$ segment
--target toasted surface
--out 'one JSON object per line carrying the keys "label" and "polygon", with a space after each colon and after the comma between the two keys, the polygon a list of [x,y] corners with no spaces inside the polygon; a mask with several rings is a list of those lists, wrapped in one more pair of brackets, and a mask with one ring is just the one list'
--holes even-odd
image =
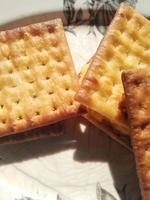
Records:
{"label": "toasted surface", "polygon": [[76,114],[80,104],[74,101],[74,96],[78,87],[78,83],[69,49],[67,43],[61,19],[58,19],[50,21],[41,23],[2,32],[0,32],[0,136],[23,131],[29,129],[42,126],[46,124],[50,124]]}
{"label": "toasted surface", "polygon": [[38,128],[31,130],[26,131],[21,134],[18,134],[8,135],[0,138],[0,145],[13,144],[15,144],[27,142],[40,139],[43,139],[54,136],[59,136],[63,134],[64,134],[64,128],[62,122],[59,122],[51,125]]}
{"label": "toasted surface", "polygon": [[126,4],[121,4],[119,9],[114,18],[104,38],[100,44],[87,72],[83,80],[80,88],[76,96],[77,100],[89,108],[99,113],[125,129],[129,129],[128,128],[127,120],[119,105],[122,100],[123,96],[123,88],[121,79],[121,75],[122,71],[127,69],[134,68],[142,68],[149,67],[150,55],[150,22],[145,18],[139,14],[133,9]]}
{"label": "toasted surface", "polygon": [[[131,150],[130,145],[126,143],[123,137],[121,137],[121,133],[129,135],[128,129],[126,130],[122,129],[122,127],[120,127],[115,124],[110,122],[110,120],[98,113],[88,108],[87,109],[87,113],[83,115],[84,117],[98,128],[104,132],[113,139],[119,143],[127,148],[127,149]],[[89,63],[85,63],[81,68],[79,75],[79,83],[81,84],[82,81],[89,67]]]}
{"label": "toasted surface", "polygon": [[150,69],[146,68],[148,69],[141,69],[132,71],[124,72],[122,76],[125,92],[129,118],[132,131],[131,137],[137,166],[137,170],[139,175],[140,182],[144,200],[149,200],[150,198]]}
{"label": "toasted surface", "polygon": [[[92,110],[88,108],[87,111],[88,113],[84,115],[89,121],[94,122],[96,120],[95,124],[99,124],[98,127],[100,128],[102,126],[102,122],[101,122],[102,120],[104,124],[104,121],[107,121],[107,125],[109,121],[109,124],[111,124],[112,130],[112,131],[110,131],[110,126],[109,129],[109,134],[110,136],[112,135],[113,137],[113,139],[115,139],[114,136],[115,134],[113,133],[116,133],[120,135],[121,134],[126,135],[130,135],[130,132],[129,127],[124,127],[117,125],[119,124],[111,123],[111,122],[110,119],[107,118],[103,116],[99,113]],[[82,66],[79,74],[79,83],[81,84],[88,69],[90,64],[88,63],[86,63],[86,64]],[[123,107],[125,103],[126,102],[123,102]],[[116,137],[118,141],[118,136],[116,136]],[[106,127],[106,124],[103,125]],[[112,132],[112,134],[110,134],[110,132]],[[114,129],[116,131],[113,131]],[[99,123],[98,122],[99,120]]]}

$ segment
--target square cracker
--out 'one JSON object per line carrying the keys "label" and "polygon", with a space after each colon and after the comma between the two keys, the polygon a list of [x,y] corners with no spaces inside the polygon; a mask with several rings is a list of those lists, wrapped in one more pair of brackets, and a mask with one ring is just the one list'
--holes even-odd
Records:
{"label": "square cracker", "polygon": [[129,118],[130,123],[132,131],[131,136],[132,143],[136,161],[137,169],[141,186],[141,188],[143,196],[143,200],[149,200],[150,198],[150,68],[145,68],[147,69],[142,69],[124,72],[122,76],[125,92],[126,97],[127,107]]}
{"label": "square cracker", "polygon": [[62,22],[59,18],[51,21],[31,25],[6,31],[0,32],[0,136],[19,132],[48,124],[50,124],[76,114],[79,108],[79,104],[74,100],[74,96],[78,87],[78,82],[71,56],[65,35]]}
{"label": "square cracker", "polygon": [[[117,125],[110,122],[107,118],[96,112],[88,108],[87,109],[87,113],[83,115],[84,117],[98,128],[101,130],[117,142],[124,146],[125,147],[129,150],[131,150],[130,146],[122,135],[122,132],[128,134],[128,128],[127,130],[121,129],[123,127],[118,127]],[[81,84],[82,81],[89,67],[89,62],[82,66],[79,75],[79,83]]]}
{"label": "square cracker", "polygon": [[122,71],[127,69],[134,68],[140,68],[149,67],[150,57],[150,23],[149,21],[126,4],[122,3],[115,16],[104,38],[100,44],[87,72],[83,80],[80,88],[76,95],[76,99],[81,103],[91,109],[99,113],[103,116],[110,120],[113,124],[117,124],[124,129],[129,129],[127,122],[126,116],[119,105],[122,100],[123,94],[123,88],[121,79],[121,75]]}

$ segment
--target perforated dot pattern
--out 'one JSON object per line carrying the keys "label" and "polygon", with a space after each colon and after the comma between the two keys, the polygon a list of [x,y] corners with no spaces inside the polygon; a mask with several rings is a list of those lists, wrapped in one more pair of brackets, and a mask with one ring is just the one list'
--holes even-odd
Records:
{"label": "perforated dot pattern", "polygon": [[150,57],[150,22],[126,4],[121,4],[121,5],[112,22],[94,57],[93,58],[89,68],[82,82],[81,87],[77,95],[76,94],[76,99],[83,104],[93,110],[101,114],[112,121],[113,121],[123,128],[127,130],[128,125],[124,118],[119,107],[119,102],[121,101],[123,93],[123,88],[121,79],[121,75],[122,71],[129,69],[149,67]]}
{"label": "perforated dot pattern", "polygon": [[60,19],[56,19],[51,21],[32,25],[3,32],[0,33],[0,135],[7,134],[11,132],[16,132],[52,123],[56,121],[61,120],[69,116],[76,114],[78,110],[79,104],[74,101],[74,96],[78,87],[77,78],[67,43],[62,23]]}
{"label": "perforated dot pattern", "polygon": [[[88,113],[84,115],[86,118],[94,124],[98,124],[99,126],[97,127],[103,130],[103,126],[105,126],[105,127],[109,124],[111,124],[111,129],[109,126],[109,131],[107,131],[106,127],[105,129],[105,133],[106,133],[110,136],[112,137],[113,135],[113,139],[115,139],[119,136],[116,135],[121,134],[130,135],[130,131],[129,128],[125,129],[124,127],[120,126],[117,124],[113,122],[112,122],[107,118],[101,115],[101,114],[89,109],[87,109],[87,111]],[[84,77],[89,67],[89,63],[85,64],[84,64],[81,69],[79,75],[79,83],[81,84]],[[107,120],[107,124],[105,123]],[[116,140],[119,141],[119,139]],[[106,80],[107,82],[107,77]],[[119,131],[114,131],[117,130]]]}

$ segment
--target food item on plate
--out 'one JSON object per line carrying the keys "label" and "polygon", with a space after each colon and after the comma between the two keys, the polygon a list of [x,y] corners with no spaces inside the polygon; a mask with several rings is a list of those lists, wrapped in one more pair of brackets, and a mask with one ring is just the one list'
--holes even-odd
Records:
{"label": "food item on plate", "polygon": [[95,55],[93,57],[87,72],[84,77],[79,90],[76,95],[76,99],[82,104],[88,108],[98,113],[113,124],[115,127],[120,129],[125,135],[130,134],[130,128],[129,130],[127,115],[125,111],[126,104],[125,106],[123,87],[121,79],[121,75],[122,71],[132,68],[140,68],[149,67],[150,55],[149,53],[150,47],[149,41],[150,23],[148,20],[138,13],[132,8],[126,4],[122,3],[115,16],[106,34],[100,44]]}
{"label": "food item on plate", "polygon": [[[84,65],[81,69],[79,76],[79,80],[80,84],[82,84],[82,80],[83,80],[86,73],[89,67],[89,63],[88,63]],[[116,129],[121,133],[119,134],[128,135],[130,134],[129,128],[125,129],[121,128],[123,127],[116,124],[114,124],[112,123],[113,126],[117,128]],[[103,116],[101,114],[92,110],[90,111],[93,111],[89,113],[92,113],[89,115],[94,115],[95,112],[95,116],[93,116],[93,117],[97,118],[95,117],[100,118]],[[107,118],[104,116],[103,117],[106,121],[110,121],[111,124],[111,121]],[[125,102],[123,102],[121,103],[125,104]]]}
{"label": "food item on plate", "polygon": [[32,141],[39,139],[45,139],[49,137],[55,136],[59,136],[64,134],[64,127],[62,122],[57,122],[57,123],[49,125],[49,126],[40,127],[35,129],[26,131],[21,134],[17,134],[9,135],[2,137],[0,137],[0,145],[12,144],[16,144],[21,143]]}
{"label": "food item on plate", "polygon": [[76,114],[79,112],[79,103],[74,100],[74,96],[78,88],[78,79],[76,74],[66,39],[61,19],[56,19],[51,21],[31,25],[6,31],[0,32],[0,136],[4,136],[16,133],[54,123]]}
{"label": "food item on plate", "polygon": [[137,170],[139,177],[143,199],[144,200],[149,200],[150,198],[150,68],[145,68],[147,69],[141,69],[129,71],[123,73],[122,78],[124,85],[125,92],[128,112],[130,124],[132,130],[131,137],[133,149],[135,156],[136,163],[137,167]]}
{"label": "food item on plate", "polygon": [[[121,135],[121,132],[120,127],[118,127],[112,123],[106,118],[100,114],[88,108],[87,109],[87,113],[83,115],[85,118],[97,127],[104,132],[116,141],[127,148],[127,149],[131,150],[130,146],[125,141],[125,139],[123,135]],[[79,75],[79,83],[81,84],[84,77],[88,69],[89,65],[89,63],[86,63],[86,64],[82,66]]]}

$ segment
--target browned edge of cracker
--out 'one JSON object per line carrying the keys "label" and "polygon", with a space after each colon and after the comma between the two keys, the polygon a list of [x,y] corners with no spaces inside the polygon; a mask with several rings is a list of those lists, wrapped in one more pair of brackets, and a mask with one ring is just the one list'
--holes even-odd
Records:
{"label": "browned edge of cracker", "polygon": [[[146,80],[145,80],[148,73],[150,76],[150,71],[148,72],[147,70],[149,69],[139,69],[137,70],[130,70],[122,73],[122,80],[124,88],[126,98],[127,108],[129,118],[130,126],[132,130],[131,136],[131,140],[135,157],[137,173],[138,174],[141,191],[143,200],[149,200],[150,198],[150,182],[145,179],[144,177],[144,173],[142,170],[144,162],[144,161],[142,158],[145,151],[145,148],[147,145],[150,146],[150,136],[148,136],[145,138],[143,138],[139,137],[138,133],[141,129],[140,130],[141,124],[135,119],[135,115],[134,117],[132,116],[136,114],[131,112],[134,111],[135,111],[137,105],[135,104],[138,104],[132,93],[132,91],[135,89],[132,87],[138,87],[137,85],[143,83],[145,84]],[[144,95],[150,95],[150,93],[144,94],[144,90],[143,92],[142,90],[143,94],[142,98],[144,98]],[[150,78],[149,80],[149,86],[150,84]]]}
{"label": "browned edge of cracker", "polygon": [[[100,121],[94,117],[89,113],[89,109],[87,107],[83,106],[86,111],[86,115],[85,113],[83,113],[83,117],[87,119],[88,121],[94,125],[99,129],[105,133],[110,137],[130,151],[132,151],[131,146],[129,145],[121,139],[121,136],[127,137],[129,136],[123,135],[121,135],[119,131],[116,129],[115,128],[111,122],[110,124],[110,121],[104,118],[106,120]],[[84,78],[79,72],[78,76],[79,80],[79,83],[81,83],[83,78]],[[86,64],[90,64],[91,63],[94,56],[92,56]]]}
{"label": "browned edge of cracker", "polygon": [[[105,41],[109,40],[110,35],[111,37],[111,29],[114,29],[114,27],[118,22],[118,20],[126,15],[126,17],[130,17],[131,13],[138,13],[131,7],[126,3],[121,3],[112,20],[105,35],[101,41],[97,49],[96,53],[95,53],[88,69],[83,80],[79,90],[78,91],[75,97],[76,100],[85,105],[87,105],[90,101],[91,100],[87,97],[85,98],[86,89],[91,89],[95,87],[95,81],[96,81],[93,77],[93,72],[99,63],[97,61],[98,59],[100,63],[101,62],[100,58],[103,53],[107,47],[108,49],[109,47]],[[142,16],[141,16],[141,17],[145,18]]]}
{"label": "browned edge of cracker", "polygon": [[[20,39],[24,39],[27,37],[26,33],[29,33],[34,36],[38,35],[38,36],[42,35],[45,31],[45,27],[47,28],[46,31],[48,30],[49,33],[51,33],[55,32],[58,23],[61,24],[61,25],[63,29],[63,24],[61,19],[57,18],[59,19],[54,19],[49,21],[37,23],[21,27],[15,28],[11,30],[1,31],[0,34],[0,42],[10,42],[15,41]],[[10,129],[8,133],[8,131],[1,134],[0,133],[0,137],[11,135],[19,133],[23,133],[26,131],[32,130],[32,129],[36,128],[40,128],[40,127],[49,125],[66,119],[69,117],[73,117],[80,113],[84,112],[84,107],[82,106],[78,103],[78,107],[77,105],[76,108],[69,111],[67,110],[57,114],[56,116],[51,116],[43,117],[42,122],[38,123],[40,124],[33,125],[29,127],[23,127],[23,129],[18,131],[14,131]],[[69,56],[70,56],[74,72],[76,76],[77,81],[78,80],[77,77],[74,66],[73,61],[68,44],[65,33],[64,34],[63,36],[66,42],[66,44],[68,48]],[[53,118],[52,122],[49,122],[49,118]],[[78,81],[77,82],[78,85]],[[59,121],[58,119],[59,117]]]}
{"label": "browned edge of cracker", "polygon": [[27,142],[36,140],[41,139],[45,139],[50,137],[59,136],[64,134],[64,127],[62,123],[63,122],[58,122],[58,123],[47,126],[42,127],[31,130],[24,132],[21,134],[16,134],[5,136],[0,138],[0,145],[15,144]]}
{"label": "browned edge of cracker", "polygon": [[132,149],[125,141],[120,138],[123,136],[123,137],[127,137],[127,136],[121,135],[118,130],[116,130],[112,124],[107,120],[102,120],[101,122],[98,120],[97,120],[87,113],[88,114],[83,115],[88,121],[95,125],[95,126],[106,134],[115,141],[126,148],[127,150],[132,151]]}
{"label": "browned edge of cracker", "polygon": [[[55,116],[56,119],[51,122],[44,121],[42,124],[38,124],[38,126],[36,123],[36,126],[25,127],[24,129],[17,131],[3,132],[1,135],[0,133],[0,138],[7,136],[12,135],[12,136],[16,134],[24,134],[24,132],[33,130],[37,128],[41,128],[49,125],[52,125],[58,122],[58,123],[69,118],[74,117],[77,115],[79,115],[79,110],[80,108],[80,114],[81,112],[84,113],[85,111],[85,107],[79,106],[79,108],[75,110],[71,112],[68,112],[68,116],[66,111],[65,114],[61,112],[62,113],[57,114],[56,118]],[[60,117],[57,116],[60,115]],[[59,117],[59,121],[58,119]]]}
{"label": "browned edge of cracker", "polygon": [[26,33],[30,33],[33,36],[40,36],[47,31],[50,33],[54,33],[56,29],[56,27],[58,23],[62,24],[62,20],[58,18],[59,19],[54,19],[49,21],[36,23],[34,24],[26,25],[28,26],[18,27],[13,29],[2,31],[0,31],[0,41],[3,42],[12,42],[21,39],[26,39],[27,37]]}

